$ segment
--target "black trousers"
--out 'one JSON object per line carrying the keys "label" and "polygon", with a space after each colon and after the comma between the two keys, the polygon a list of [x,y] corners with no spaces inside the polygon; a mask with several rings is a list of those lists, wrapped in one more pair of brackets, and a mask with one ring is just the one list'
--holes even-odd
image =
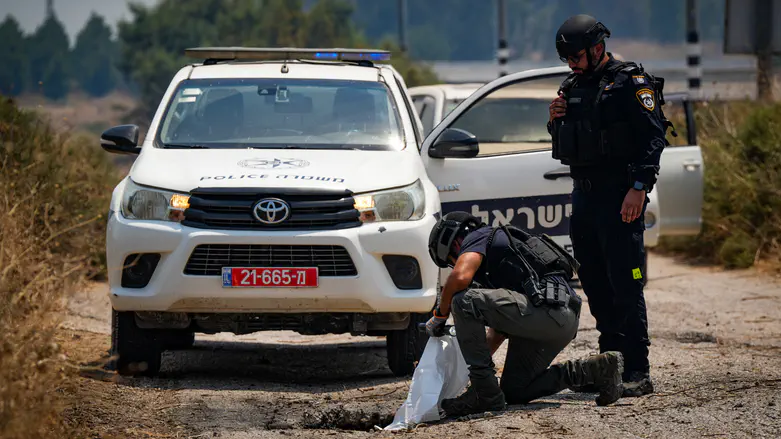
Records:
{"label": "black trousers", "polygon": [[644,288],[646,281],[645,265],[646,255],[643,238],[645,228],[642,215],[631,223],[624,223],[621,217],[621,206],[629,188],[624,185],[613,184],[586,188],[576,186],[572,194],[573,211],[570,220],[570,233],[575,256],[581,265],[578,274],[583,290],[589,301],[590,312],[596,320],[596,327],[599,333],[600,352],[619,351],[624,355],[625,363],[624,379],[626,380],[631,372],[649,372],[648,354],[650,346]]}

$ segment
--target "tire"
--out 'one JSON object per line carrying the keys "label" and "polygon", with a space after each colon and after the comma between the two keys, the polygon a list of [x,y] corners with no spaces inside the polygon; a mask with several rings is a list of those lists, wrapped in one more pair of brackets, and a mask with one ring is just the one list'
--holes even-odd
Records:
{"label": "tire", "polygon": [[133,376],[153,376],[158,375],[161,365],[162,344],[158,333],[154,330],[138,328],[135,322],[134,312],[119,312],[112,309],[112,339],[111,354],[113,358],[110,368],[116,370],[120,375]]}
{"label": "tire", "polygon": [[392,331],[386,337],[386,344],[388,364],[394,376],[398,377],[411,375],[414,371],[416,364],[420,359],[422,355],[429,338],[426,332],[418,329],[418,323],[425,323],[428,319],[428,314],[421,314],[411,313],[409,326],[405,330]]}
{"label": "tire", "polygon": [[190,348],[193,346],[195,339],[195,334],[193,331],[183,330],[166,330],[165,337],[164,348],[170,350],[185,350]]}

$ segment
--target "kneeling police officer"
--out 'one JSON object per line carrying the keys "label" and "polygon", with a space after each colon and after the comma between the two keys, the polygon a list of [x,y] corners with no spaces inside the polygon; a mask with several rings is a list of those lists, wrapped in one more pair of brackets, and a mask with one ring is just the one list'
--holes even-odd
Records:
{"label": "kneeling police officer", "polygon": [[592,16],[576,15],[565,21],[556,33],[556,47],[561,60],[568,63],[573,72],[562,84],[559,97],[551,103],[548,130],[552,134],[554,158],[569,166],[574,183],[570,232],[575,258],[582,263],[577,273],[599,332],[599,352],[620,351],[625,357],[624,396],[639,396],[653,392],[648,357],[649,340],[644,289],[646,277],[646,257],[643,239],[645,210],[659,170],[660,156],[667,145],[666,130],[673,125],[662,114],[664,79],[655,77],[633,62],[621,62],[606,51],[605,40],[611,32]]}
{"label": "kneeling police officer", "polygon": [[[573,360],[549,366],[553,360],[575,337],[578,329],[581,300],[567,282],[577,268],[577,262],[548,238],[532,236],[512,226],[490,227],[477,218],[465,212],[451,212],[439,220],[432,230],[429,240],[429,252],[435,263],[442,268],[452,267],[433,317],[425,324],[429,336],[438,337],[444,335],[445,325],[452,308],[457,339],[464,358],[469,368],[470,385],[466,392],[457,398],[443,400],[441,406],[447,417],[504,410],[507,404],[521,404],[575,386],[593,385],[600,391],[595,401],[600,405],[608,405],[620,398],[622,390],[621,378],[623,359],[619,352],[607,352],[581,360]],[[510,339],[500,385],[496,377],[491,353],[505,338]]]}

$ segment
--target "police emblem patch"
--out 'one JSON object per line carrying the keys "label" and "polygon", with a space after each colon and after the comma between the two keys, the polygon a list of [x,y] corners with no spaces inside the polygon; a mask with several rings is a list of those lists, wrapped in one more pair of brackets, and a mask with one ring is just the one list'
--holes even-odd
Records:
{"label": "police emblem patch", "polygon": [[636,92],[636,96],[638,100],[647,110],[652,111],[655,109],[655,101],[653,91],[644,87]]}
{"label": "police emblem patch", "polygon": [[632,76],[633,82],[636,84],[647,84],[647,80],[646,80],[645,76],[641,75],[637,76],[636,74],[636,76]]}

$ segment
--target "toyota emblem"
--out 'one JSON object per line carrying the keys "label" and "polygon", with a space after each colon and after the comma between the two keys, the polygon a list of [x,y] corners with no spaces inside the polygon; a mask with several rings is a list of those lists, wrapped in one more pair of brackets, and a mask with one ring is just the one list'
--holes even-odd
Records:
{"label": "toyota emblem", "polygon": [[290,207],[285,201],[275,198],[269,198],[259,201],[253,208],[253,214],[256,219],[262,223],[267,224],[278,224],[286,220],[290,214]]}

